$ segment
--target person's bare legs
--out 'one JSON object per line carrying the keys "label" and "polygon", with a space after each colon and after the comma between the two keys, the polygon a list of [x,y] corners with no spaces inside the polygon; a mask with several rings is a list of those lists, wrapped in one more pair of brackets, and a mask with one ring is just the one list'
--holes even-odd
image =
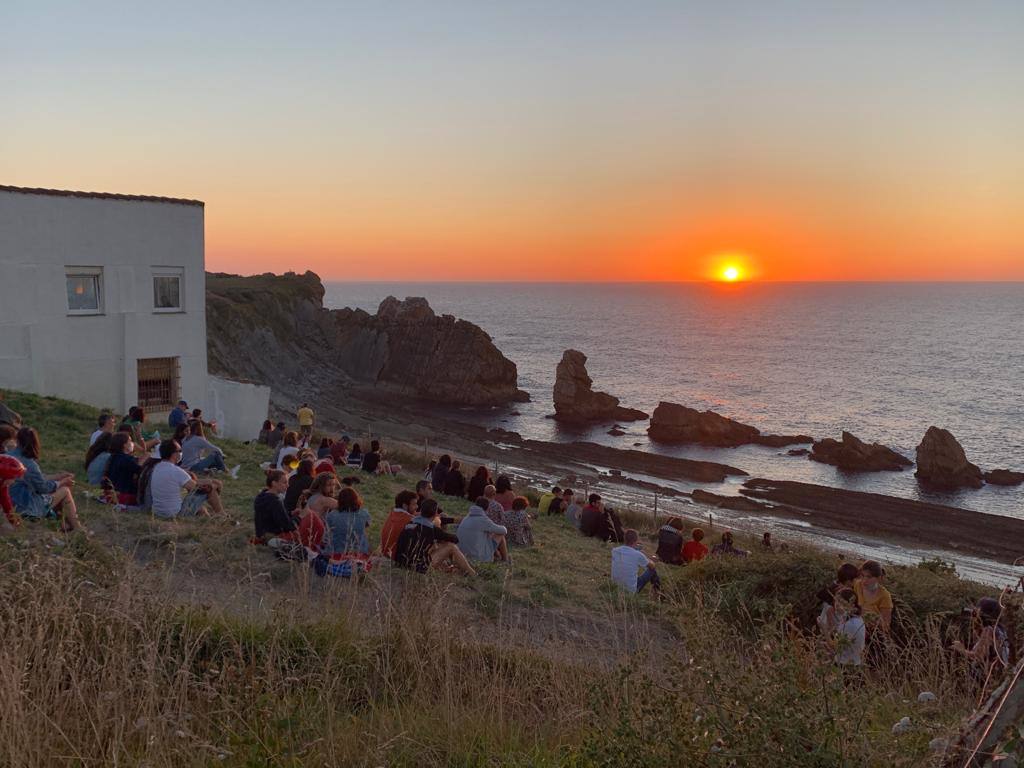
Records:
{"label": "person's bare legs", "polygon": [[454,542],[446,542],[435,546],[431,556],[431,566],[435,568],[441,568],[446,561],[451,560],[452,564],[461,571],[464,575],[471,576],[475,576],[476,572],[472,567]]}
{"label": "person's bare legs", "polygon": [[60,515],[61,521],[61,529],[64,531],[70,530],[79,531],[85,531],[77,515],[77,508],[70,488],[63,486],[58,488],[51,498],[51,503],[54,510]]}
{"label": "person's bare legs", "polygon": [[509,557],[506,537],[503,535],[492,535],[493,538],[498,544],[496,551],[496,555],[500,561],[508,561]]}
{"label": "person's bare legs", "polygon": [[207,503],[212,510],[214,514],[222,515],[224,511],[219,489],[220,481],[212,481],[212,483],[216,483],[216,485],[211,484],[207,489]]}

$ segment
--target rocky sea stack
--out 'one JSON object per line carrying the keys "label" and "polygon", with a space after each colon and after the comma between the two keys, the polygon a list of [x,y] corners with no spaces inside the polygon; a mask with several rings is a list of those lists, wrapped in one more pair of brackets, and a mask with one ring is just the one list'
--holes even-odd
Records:
{"label": "rocky sea stack", "polygon": [[813,438],[805,435],[762,435],[759,429],[728,418],[712,411],[700,411],[677,404],[662,401],[654,411],[648,433],[653,440],[669,443],[690,443],[718,447],[735,447],[747,444],[757,444],[776,447],[813,442]]}
{"label": "rocky sea stack", "polygon": [[815,442],[809,458],[815,461],[832,465],[844,470],[853,471],[902,471],[904,467],[912,466],[913,462],[909,459],[888,447],[879,443],[867,444],[848,431],[843,431],[840,441],[828,438]]}
{"label": "rocky sea stack", "polygon": [[352,309],[328,310],[323,307],[324,288],[317,274],[308,273],[244,277],[220,274],[207,274],[207,324],[209,368],[213,373],[270,385],[276,394],[308,397],[321,390],[343,397],[345,391],[357,391],[378,398],[396,395],[459,405],[497,405],[529,399],[517,386],[517,367],[499,351],[487,333],[477,326],[449,315],[437,316],[424,298],[386,298],[374,314]]}
{"label": "rocky sea stack", "polygon": [[963,487],[980,488],[983,484],[983,476],[979,467],[969,462],[963,449],[951,432],[931,425],[916,450],[917,468],[915,475],[922,483],[943,489],[955,489]]}
{"label": "rocky sea stack", "polygon": [[591,389],[593,382],[586,369],[587,356],[576,350],[570,349],[565,351],[557,367],[553,395],[556,421],[573,424],[583,424],[607,421],[634,421],[646,419],[648,415],[641,411],[620,406],[619,399],[609,394]]}

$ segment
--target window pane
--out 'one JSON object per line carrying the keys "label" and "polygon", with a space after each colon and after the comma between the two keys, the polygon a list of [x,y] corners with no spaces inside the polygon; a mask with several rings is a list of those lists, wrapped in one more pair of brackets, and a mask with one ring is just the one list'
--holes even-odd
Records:
{"label": "window pane", "polygon": [[68,309],[72,311],[89,310],[99,310],[99,280],[97,275],[68,275],[66,280],[67,284]]}
{"label": "window pane", "polygon": [[174,276],[154,276],[154,304],[156,308],[181,308],[180,295],[180,277]]}

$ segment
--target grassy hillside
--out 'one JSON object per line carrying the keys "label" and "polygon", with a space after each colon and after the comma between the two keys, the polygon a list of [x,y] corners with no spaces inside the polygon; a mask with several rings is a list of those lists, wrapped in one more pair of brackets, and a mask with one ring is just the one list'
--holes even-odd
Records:
{"label": "grassy hillside", "polygon": [[[832,555],[803,549],[676,568],[660,566],[668,600],[621,596],[608,582],[609,546],[582,538],[558,516],[535,521],[536,548],[513,551],[513,564],[485,566],[477,579],[379,568],[360,583],[315,577],[303,566],[276,561],[265,548],[250,546],[252,499],[260,485],[267,450],[222,440],[229,464],[242,463],[239,480],[225,479],[226,518],[159,521],[145,515],[114,512],[89,497],[81,462],[97,411],[54,399],[9,393],[6,401],[42,434],[44,470],[78,472],[81,515],[94,537],[62,536],[52,523],[27,524],[0,543],[4,654],[0,655],[0,762],[11,765],[336,765],[709,766],[920,766],[935,761],[927,742],[950,733],[973,706],[964,666],[940,649],[957,631],[959,610],[985,590],[937,567],[892,568],[889,581],[905,623],[906,643],[860,684],[845,682],[816,637],[801,630],[816,610],[813,593],[830,578],[838,562]],[[398,489],[413,485],[413,477],[365,479],[360,488],[378,530]],[[914,723],[909,733],[893,735],[890,726],[905,715]],[[462,515],[466,501],[445,498],[444,508]],[[937,693],[937,702],[917,704],[922,689]]]}

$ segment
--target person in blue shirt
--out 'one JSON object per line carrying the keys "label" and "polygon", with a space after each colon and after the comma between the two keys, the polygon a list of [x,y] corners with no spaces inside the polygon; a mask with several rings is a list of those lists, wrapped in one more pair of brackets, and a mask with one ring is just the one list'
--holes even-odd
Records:
{"label": "person in blue shirt", "polygon": [[54,516],[61,518],[61,531],[86,531],[79,520],[73,494],[74,478],[71,473],[63,472],[47,477],[43,474],[38,462],[41,455],[41,447],[38,435],[32,427],[22,427],[17,434],[17,447],[9,453],[25,466],[25,474],[10,486],[9,493],[16,509],[24,518],[37,521],[45,517]]}
{"label": "person in blue shirt", "polygon": [[180,400],[174,409],[171,410],[168,419],[169,426],[173,429],[180,424],[187,423],[189,417],[187,404],[184,400]]}
{"label": "person in blue shirt", "polygon": [[342,555],[369,555],[370,549],[367,533],[371,520],[369,512],[365,509],[363,499],[353,487],[343,487],[338,496],[338,507],[328,512],[325,519],[326,530],[321,551],[327,557]]}

